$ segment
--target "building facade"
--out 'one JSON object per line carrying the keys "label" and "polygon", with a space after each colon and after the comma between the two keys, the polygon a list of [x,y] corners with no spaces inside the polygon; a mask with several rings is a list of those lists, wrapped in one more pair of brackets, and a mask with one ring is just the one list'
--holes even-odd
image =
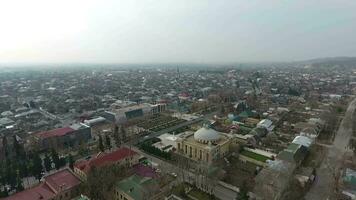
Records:
{"label": "building facade", "polygon": [[86,142],[91,139],[91,128],[88,126],[84,124],[80,123],[81,124],[75,124],[71,126],[42,132],[35,134],[35,138],[40,148],[40,149],[44,150],[52,148],[56,149],[61,148],[74,147]]}
{"label": "building facade", "polygon": [[80,162],[75,163],[74,167],[74,171],[83,181],[87,180],[87,176],[90,171],[92,167],[100,167],[106,165],[115,165],[127,168],[131,167],[139,163],[140,154],[128,148],[124,147],[109,153],[100,153],[94,157],[88,160],[78,161]]}
{"label": "building facade", "polygon": [[213,129],[207,127],[203,127],[194,133],[192,132],[186,132],[178,137],[177,142],[177,146],[178,152],[186,157],[198,162],[204,162],[210,164],[217,160],[222,158],[228,155],[230,151],[230,145],[233,141],[233,137],[227,134],[222,133],[218,132]]}

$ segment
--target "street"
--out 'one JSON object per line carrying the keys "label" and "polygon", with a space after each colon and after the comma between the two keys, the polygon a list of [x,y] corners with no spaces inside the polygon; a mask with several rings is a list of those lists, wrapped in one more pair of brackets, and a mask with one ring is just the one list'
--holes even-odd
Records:
{"label": "street", "polygon": [[355,110],[356,106],[356,99],[354,99],[349,105],[345,114],[345,116],[340,125],[334,140],[333,144],[329,146],[327,154],[319,168],[317,170],[317,179],[305,197],[306,200],[319,200],[334,199],[335,191],[340,172],[342,165],[344,154],[349,151],[348,146],[350,140],[352,136],[352,132],[353,114]]}

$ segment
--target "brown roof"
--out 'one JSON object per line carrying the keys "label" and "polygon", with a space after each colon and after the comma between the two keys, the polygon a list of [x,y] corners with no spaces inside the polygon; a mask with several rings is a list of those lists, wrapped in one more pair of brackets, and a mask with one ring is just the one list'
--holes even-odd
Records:
{"label": "brown roof", "polygon": [[52,137],[56,137],[63,136],[69,133],[74,131],[75,130],[69,127],[63,127],[65,128],[60,128],[52,130],[42,132],[35,134],[39,137],[43,139],[46,138]]}
{"label": "brown roof", "polygon": [[107,154],[103,153],[100,154],[96,157],[89,160],[80,161],[75,164],[75,167],[86,173],[88,173],[93,166],[98,167],[116,162],[117,162],[131,156],[133,156],[137,154],[137,152],[131,150],[128,148],[124,147],[117,150]]}
{"label": "brown roof", "polygon": [[52,199],[62,190],[68,190],[73,188],[81,183],[79,179],[71,172],[67,169],[66,169],[59,171],[45,177],[44,178],[44,182],[32,188],[17,193],[6,198],[4,199],[7,200],[48,200]]}

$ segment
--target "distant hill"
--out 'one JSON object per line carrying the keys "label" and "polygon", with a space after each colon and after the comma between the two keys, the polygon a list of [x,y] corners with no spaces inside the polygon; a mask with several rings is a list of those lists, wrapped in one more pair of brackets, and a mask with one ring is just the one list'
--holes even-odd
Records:
{"label": "distant hill", "polygon": [[328,66],[332,65],[351,66],[356,66],[356,57],[328,57],[326,58],[318,58],[304,61],[298,62],[301,64],[307,64],[315,66],[323,65]]}

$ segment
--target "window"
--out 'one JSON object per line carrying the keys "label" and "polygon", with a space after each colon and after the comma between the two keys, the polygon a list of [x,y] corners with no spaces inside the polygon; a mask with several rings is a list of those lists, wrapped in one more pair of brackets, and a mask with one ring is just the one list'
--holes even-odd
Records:
{"label": "window", "polygon": [[202,159],[202,150],[200,150],[200,153],[199,158]]}

